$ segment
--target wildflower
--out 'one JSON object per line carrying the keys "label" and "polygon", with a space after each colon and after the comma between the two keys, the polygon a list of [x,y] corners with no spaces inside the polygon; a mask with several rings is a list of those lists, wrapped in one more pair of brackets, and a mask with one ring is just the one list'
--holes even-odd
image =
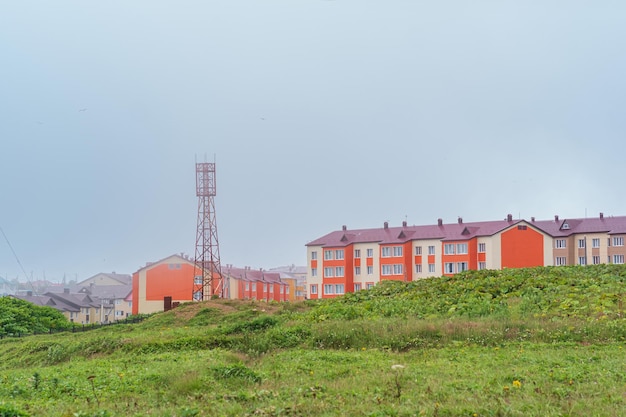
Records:
{"label": "wildflower", "polygon": [[514,380],[512,384],[513,386],[513,387],[517,388],[521,388],[522,384],[519,380]]}
{"label": "wildflower", "polygon": [[505,392],[508,392],[510,388],[509,386],[504,386],[503,389]]}
{"label": "wildflower", "polygon": [[361,350],[364,351],[367,349],[364,347],[363,346]]}
{"label": "wildflower", "polygon": [[311,370],[309,374],[312,375],[315,373]]}

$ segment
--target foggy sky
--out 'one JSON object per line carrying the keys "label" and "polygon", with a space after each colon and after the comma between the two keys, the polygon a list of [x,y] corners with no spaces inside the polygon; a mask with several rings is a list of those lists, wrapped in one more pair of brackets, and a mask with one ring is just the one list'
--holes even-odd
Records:
{"label": "foggy sky", "polygon": [[[24,0],[0,3],[0,224],[27,273],[35,279],[83,279],[101,272],[132,273],[147,263],[182,251],[193,256],[196,230],[195,161],[217,161],[216,213],[222,264],[268,268],[290,264],[305,265],[305,244],[335,229],[381,227],[383,223],[433,224],[439,216],[446,222],[496,220],[507,216],[542,219],[626,214],[624,204],[626,31],[624,2],[540,1],[449,1],[285,0],[46,2]],[[26,277],[5,240],[0,235],[0,277]]]}

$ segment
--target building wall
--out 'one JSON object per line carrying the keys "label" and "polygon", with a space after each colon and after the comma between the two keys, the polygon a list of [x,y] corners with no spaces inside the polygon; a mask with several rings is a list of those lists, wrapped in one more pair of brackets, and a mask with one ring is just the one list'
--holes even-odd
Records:
{"label": "building wall", "polygon": [[519,223],[501,233],[501,268],[515,268],[541,266],[544,264],[543,249],[544,241],[543,234],[539,232],[532,227],[523,223]]}

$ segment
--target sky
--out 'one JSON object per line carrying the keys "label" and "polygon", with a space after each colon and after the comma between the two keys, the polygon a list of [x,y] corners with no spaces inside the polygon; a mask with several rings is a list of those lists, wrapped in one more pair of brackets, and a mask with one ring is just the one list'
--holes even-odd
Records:
{"label": "sky", "polygon": [[82,280],[101,272],[133,273],[146,264],[176,253],[195,254],[198,200],[195,194],[195,162],[216,162],[217,193],[215,203],[221,263],[259,268],[306,264],[306,243],[346,225],[350,229],[390,226],[434,224],[441,217],[445,222],[498,220],[510,213],[516,218],[574,218],[626,214],[624,185],[626,110],[626,1],[548,1],[291,0],[133,1],[17,1],[0,2],[0,229],[0,277],[15,279]]}

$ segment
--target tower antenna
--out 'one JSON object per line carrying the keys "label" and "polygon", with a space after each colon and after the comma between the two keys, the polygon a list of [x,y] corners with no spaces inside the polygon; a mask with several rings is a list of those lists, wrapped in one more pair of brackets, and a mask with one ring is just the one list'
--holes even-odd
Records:
{"label": "tower antenna", "polygon": [[214,198],[216,194],[216,161],[212,162],[196,163],[196,194],[198,198],[197,226],[193,292],[192,296],[195,301],[208,300],[214,297],[225,298],[229,297],[227,285],[221,272],[219,245],[215,212],[215,205]]}

